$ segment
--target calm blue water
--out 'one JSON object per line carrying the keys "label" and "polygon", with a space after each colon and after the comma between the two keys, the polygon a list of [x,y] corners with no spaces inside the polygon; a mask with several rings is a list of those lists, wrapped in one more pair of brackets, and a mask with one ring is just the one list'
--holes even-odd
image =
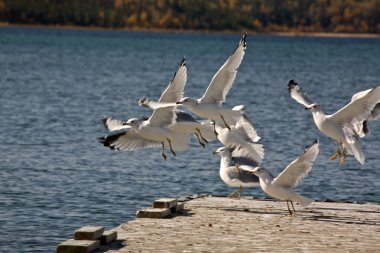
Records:
{"label": "calm blue water", "polygon": [[[234,49],[241,35],[187,34],[9,28],[0,28],[0,229],[0,252],[52,252],[58,243],[71,237],[74,230],[89,223],[110,228],[133,218],[136,210],[149,205],[155,198],[200,193],[226,194],[233,190],[221,182],[218,175],[219,159],[210,154],[220,145],[214,141],[204,152],[194,141],[189,150],[163,161],[159,150],[143,150],[132,152],[113,152],[99,144],[96,138],[106,134],[100,120],[103,114],[123,119],[150,114],[149,110],[136,106],[135,99],[144,95],[156,99],[172,77],[182,56],[186,55],[189,77],[186,89],[186,95],[200,97],[212,76]],[[318,199],[365,201],[380,203],[380,122],[371,123],[372,134],[362,142],[367,161],[363,167],[352,158],[348,158],[343,169],[338,162],[326,159],[334,152],[335,144],[319,133],[313,123],[311,115],[289,97],[287,82],[294,77],[315,100],[323,105],[326,112],[332,113],[346,103],[354,92],[372,87],[380,82],[380,39],[320,38],[249,36],[247,52],[234,86],[227,99],[227,106],[246,103],[248,116],[252,119],[266,148],[265,166],[276,174],[302,152],[303,148],[317,137],[321,139],[321,153],[311,173],[297,189],[306,195]],[[245,193],[265,196],[258,188]]]}

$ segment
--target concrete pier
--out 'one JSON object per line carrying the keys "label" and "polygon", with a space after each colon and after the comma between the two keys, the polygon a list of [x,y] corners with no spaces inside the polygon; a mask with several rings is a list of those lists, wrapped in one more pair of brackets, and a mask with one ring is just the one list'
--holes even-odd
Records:
{"label": "concrete pier", "polygon": [[118,232],[119,249],[110,250],[106,251],[111,253],[142,252],[324,252],[380,252],[380,205],[325,202],[315,202],[306,208],[295,205],[297,212],[295,216],[289,216],[285,202],[266,200],[253,200],[249,198],[243,198],[236,200],[223,197],[204,197],[185,202],[184,213],[163,219],[139,218],[121,225],[113,230]]}

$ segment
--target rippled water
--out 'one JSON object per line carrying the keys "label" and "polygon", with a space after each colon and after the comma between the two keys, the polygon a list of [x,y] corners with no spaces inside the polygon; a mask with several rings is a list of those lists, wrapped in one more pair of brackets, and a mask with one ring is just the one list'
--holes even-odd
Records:
{"label": "rippled water", "polygon": [[[137,106],[134,100],[144,95],[156,99],[172,77],[182,56],[186,55],[189,77],[186,89],[186,95],[200,97],[212,76],[236,46],[240,35],[153,33],[13,28],[0,28],[0,179],[0,224],[2,232],[0,239],[0,252],[52,252],[59,242],[71,237],[74,230],[89,223],[110,228],[133,218],[136,210],[149,205],[155,198],[200,193],[226,194],[233,190],[221,182],[218,175],[219,159],[210,154],[220,145],[214,141],[204,152],[194,141],[189,150],[163,161],[159,150],[143,150],[132,152],[112,152],[98,143],[96,138],[106,134],[99,119],[104,114],[123,119],[150,114],[148,110]],[[372,134],[362,142],[367,161],[362,167],[351,157],[343,168],[337,162],[326,159],[334,152],[335,144],[318,132],[309,113],[289,97],[287,86],[289,79],[296,79],[317,103],[322,104],[327,112],[332,113],[346,103],[354,92],[372,87],[380,82],[380,39],[249,36],[247,53],[239,71],[235,84],[228,97],[226,105],[247,104],[247,113],[254,123],[266,148],[265,166],[276,174],[302,152],[303,148],[317,137],[321,138],[321,152],[310,175],[301,184],[296,190],[316,199],[328,198],[338,200],[366,201],[380,203],[380,154],[380,122],[372,122]],[[254,189],[245,193],[263,197],[261,190]]]}

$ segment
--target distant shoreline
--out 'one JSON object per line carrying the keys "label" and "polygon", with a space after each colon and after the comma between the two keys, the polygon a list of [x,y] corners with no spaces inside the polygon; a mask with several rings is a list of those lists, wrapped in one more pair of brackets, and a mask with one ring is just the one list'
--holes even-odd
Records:
{"label": "distant shoreline", "polygon": [[[5,27],[14,27],[35,28],[42,29],[40,28],[49,29],[79,30],[119,31],[124,31],[129,32],[133,31],[138,32],[156,32],[175,33],[179,33],[220,34],[239,34],[242,32],[227,30],[220,31],[214,30],[197,30],[185,29],[162,29],[154,28],[150,29],[140,28],[107,28],[92,26],[93,27],[83,26],[61,25],[18,24],[0,23],[0,28]],[[263,35],[291,37],[314,37],[337,38],[380,38],[380,34],[370,33],[352,33],[318,32],[263,32],[247,31],[248,34],[259,35]]]}

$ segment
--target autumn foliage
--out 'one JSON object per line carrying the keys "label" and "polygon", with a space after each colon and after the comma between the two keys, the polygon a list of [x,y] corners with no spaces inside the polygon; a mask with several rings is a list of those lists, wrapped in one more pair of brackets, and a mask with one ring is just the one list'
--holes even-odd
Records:
{"label": "autumn foliage", "polygon": [[180,29],[203,30],[231,30],[236,31],[247,30],[261,32],[323,32],[380,33],[380,0],[248,0],[135,0],[4,0],[0,0],[0,22],[15,24],[66,25],[114,28],[139,29]]}

